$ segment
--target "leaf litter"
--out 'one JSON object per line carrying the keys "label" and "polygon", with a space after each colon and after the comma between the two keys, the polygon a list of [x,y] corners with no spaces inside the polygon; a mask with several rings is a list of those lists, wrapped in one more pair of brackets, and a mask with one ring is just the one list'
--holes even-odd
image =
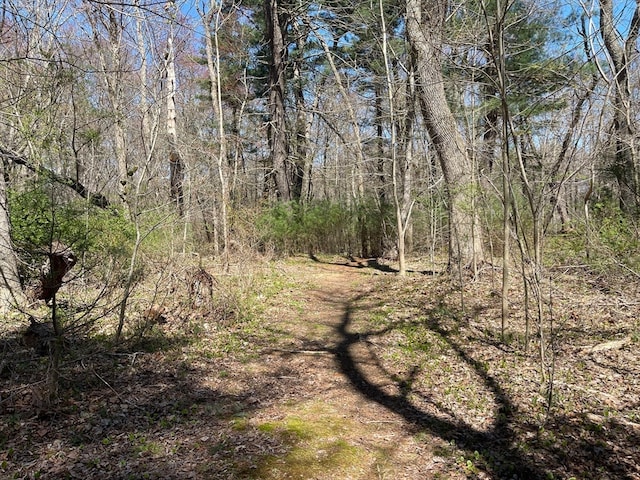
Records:
{"label": "leaf litter", "polygon": [[500,333],[500,299],[491,273],[465,285],[462,298],[459,286],[446,275],[409,275],[406,279],[371,268],[354,268],[333,257],[318,263],[299,258],[278,264],[279,286],[264,301],[264,307],[252,320],[218,323],[201,310],[188,322],[172,319],[147,334],[160,336],[162,342],[115,353],[93,348],[68,355],[62,364],[60,401],[45,408],[37,406],[47,362],[21,346],[14,331],[4,335],[4,365],[0,394],[0,474],[3,478],[296,479],[555,478],[640,479],[637,447],[640,443],[640,367],[636,356],[640,334],[638,286],[625,279],[603,291],[597,278],[586,272],[559,272],[553,279],[543,326],[553,361],[553,382],[549,382],[550,362],[541,363],[534,322],[529,349],[524,349],[523,293],[513,286],[510,317],[504,343]]}

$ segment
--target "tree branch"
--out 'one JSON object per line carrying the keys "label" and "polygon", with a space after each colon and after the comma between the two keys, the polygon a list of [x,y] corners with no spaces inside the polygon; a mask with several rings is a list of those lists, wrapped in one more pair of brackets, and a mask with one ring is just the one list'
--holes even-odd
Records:
{"label": "tree branch", "polygon": [[88,200],[91,204],[100,208],[107,208],[110,204],[109,200],[103,195],[99,193],[92,193],[80,182],[69,177],[58,174],[52,170],[42,166],[34,165],[29,159],[24,156],[11,151],[0,146],[0,156],[5,161],[10,161],[22,166],[35,173],[44,173],[52,180],[73,190],[83,198]]}

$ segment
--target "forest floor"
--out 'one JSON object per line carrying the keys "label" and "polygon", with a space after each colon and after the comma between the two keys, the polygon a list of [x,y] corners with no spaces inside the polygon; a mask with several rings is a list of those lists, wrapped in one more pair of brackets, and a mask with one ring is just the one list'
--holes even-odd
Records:
{"label": "forest floor", "polygon": [[219,317],[203,308],[198,316],[169,305],[166,323],[146,330],[146,339],[110,354],[91,341],[62,359],[59,400],[51,405],[41,400],[48,357],[40,357],[20,344],[19,331],[5,327],[0,385],[0,478],[185,479],[467,479],[640,479],[640,284],[621,279],[616,284],[580,266],[556,269],[545,296],[545,362],[541,362],[536,322],[531,319],[531,343],[525,352],[522,286],[514,279],[510,304],[512,310],[504,342],[500,334],[500,271],[485,270],[477,281],[466,280],[462,290],[448,277],[416,264],[407,278],[398,277],[391,267],[375,262],[349,262],[342,258],[298,258],[270,264],[261,281],[268,283],[258,298],[260,312],[249,319]]}

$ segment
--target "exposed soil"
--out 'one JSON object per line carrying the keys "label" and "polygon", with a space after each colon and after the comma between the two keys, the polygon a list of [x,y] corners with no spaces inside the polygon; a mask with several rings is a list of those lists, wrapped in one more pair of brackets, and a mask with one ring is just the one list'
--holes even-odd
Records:
{"label": "exposed soil", "polygon": [[533,325],[531,345],[525,354],[521,292],[514,286],[512,315],[505,342],[499,341],[500,303],[493,274],[485,272],[479,281],[465,284],[464,294],[445,276],[426,271],[399,278],[385,264],[299,258],[276,266],[274,295],[265,296],[266,308],[254,322],[220,322],[209,316],[168,315],[168,324],[153,327],[152,337],[163,341],[109,355],[84,344],[81,355],[70,355],[61,367],[61,401],[51,406],[39,398],[45,385],[34,371],[43,372],[47,361],[19,344],[19,338],[5,337],[0,396],[0,477],[5,478],[184,479],[372,479],[547,478],[640,479],[640,367],[637,356],[640,331],[637,285],[622,281],[617,286],[589,272],[564,270],[554,273],[554,290],[548,293],[546,335],[552,340],[542,365]]}

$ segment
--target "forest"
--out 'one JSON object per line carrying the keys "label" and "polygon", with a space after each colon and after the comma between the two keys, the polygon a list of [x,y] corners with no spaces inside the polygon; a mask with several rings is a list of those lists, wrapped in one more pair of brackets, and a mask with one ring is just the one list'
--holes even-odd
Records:
{"label": "forest", "polygon": [[427,478],[638,479],[640,430],[640,133],[640,0],[325,0],[1,0],[0,23],[0,474],[3,478],[422,479]]}

